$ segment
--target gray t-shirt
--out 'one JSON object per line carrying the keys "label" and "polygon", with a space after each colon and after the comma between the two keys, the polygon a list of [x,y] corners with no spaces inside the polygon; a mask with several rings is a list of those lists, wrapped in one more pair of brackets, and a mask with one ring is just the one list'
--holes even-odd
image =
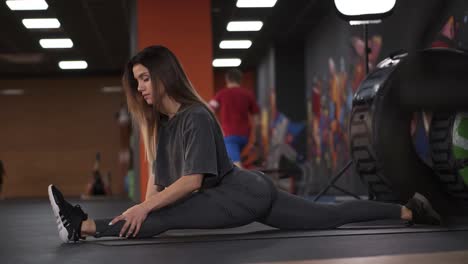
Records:
{"label": "gray t-shirt", "polygon": [[163,116],[158,133],[157,154],[156,160],[153,164],[153,170],[155,174],[155,184],[165,187],[170,185],[181,177],[186,175],[195,174],[204,174],[203,188],[215,186],[233,168],[233,164],[228,156],[224,142],[222,131],[213,116],[205,106],[199,105],[193,105],[181,108],[171,119]]}

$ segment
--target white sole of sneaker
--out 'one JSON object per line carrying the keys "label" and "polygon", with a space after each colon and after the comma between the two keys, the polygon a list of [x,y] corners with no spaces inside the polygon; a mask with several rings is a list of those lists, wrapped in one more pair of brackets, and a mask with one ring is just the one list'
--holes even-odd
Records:
{"label": "white sole of sneaker", "polygon": [[59,212],[60,211],[58,206],[55,201],[55,199],[52,192],[52,185],[48,185],[48,195],[54,215],[55,216],[60,238],[64,243],[68,243],[69,239],[68,238],[69,234],[67,230],[64,226],[61,218]]}

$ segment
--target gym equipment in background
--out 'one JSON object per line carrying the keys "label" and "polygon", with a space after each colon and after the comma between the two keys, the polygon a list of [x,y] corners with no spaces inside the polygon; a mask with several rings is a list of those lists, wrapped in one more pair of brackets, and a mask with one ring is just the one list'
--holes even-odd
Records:
{"label": "gym equipment in background", "polygon": [[344,20],[349,22],[350,25],[363,25],[365,48],[365,61],[366,75],[369,71],[369,55],[370,51],[368,45],[368,25],[381,23],[383,19],[391,15],[393,11],[397,0],[381,0],[377,1],[373,0],[334,0],[335,7],[338,14]]}
{"label": "gym equipment in background", "polygon": [[[363,25],[365,49],[365,64],[366,74],[369,74],[369,54],[371,51],[368,45],[368,25],[380,23],[382,19],[391,15],[396,4],[396,0],[382,0],[378,1],[372,0],[334,0],[336,10],[340,17],[347,21],[352,25]],[[355,197],[356,199],[360,199],[359,196],[336,185],[336,183],[348,169],[352,167],[354,161],[349,161],[330,181],[326,187],[313,199],[317,201],[332,188],[333,188],[345,194]],[[369,199],[374,199],[372,190],[369,190]]]}
{"label": "gym equipment in background", "polygon": [[457,113],[434,113],[432,120],[429,134],[430,146],[433,167],[438,177],[446,192],[455,197],[468,199],[468,166],[467,162],[468,154],[468,113],[463,112]]}
{"label": "gym equipment in background", "polygon": [[430,199],[436,209],[445,214],[466,214],[468,210],[459,210],[467,207],[466,202],[446,194],[447,184],[440,184],[440,178],[434,169],[420,159],[413,146],[410,131],[410,124],[412,113],[423,110],[435,113],[454,112],[464,111],[468,106],[468,91],[466,87],[468,83],[468,54],[460,51],[447,49],[430,49],[409,54],[403,53],[396,53],[381,62],[374,71],[369,74],[359,88],[353,100],[353,105],[349,130],[351,155],[358,175],[368,185],[370,190],[377,200],[399,202],[404,202],[416,192],[421,193]]}

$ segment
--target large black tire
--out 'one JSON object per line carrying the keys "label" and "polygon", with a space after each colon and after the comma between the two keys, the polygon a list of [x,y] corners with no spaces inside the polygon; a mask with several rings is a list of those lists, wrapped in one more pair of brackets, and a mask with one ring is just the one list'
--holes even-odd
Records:
{"label": "large black tire", "polygon": [[435,113],[432,119],[429,136],[431,155],[433,163],[433,167],[444,190],[452,196],[457,198],[468,199],[468,188],[456,165],[456,159],[453,152],[453,127],[456,114],[454,113]]}
{"label": "large black tire", "polygon": [[[468,111],[468,89],[465,89],[468,82],[468,75],[465,71],[468,67],[468,54],[459,51],[439,49],[430,49],[408,55],[402,54],[394,55],[380,63],[366,78],[361,84],[353,99],[352,119],[350,123],[350,143],[351,155],[357,172],[378,200],[385,201],[394,201],[394,197],[399,203],[404,203],[413,196],[415,192],[420,193],[430,200],[434,209],[444,216],[468,215],[468,204],[466,199],[460,199],[447,194],[440,182],[433,167],[424,162],[418,155],[414,147],[414,143],[410,133],[410,126],[413,113],[422,110],[436,112],[447,112]],[[460,187],[455,184],[448,184],[460,196],[465,186]]]}
{"label": "large black tire", "polygon": [[371,119],[372,115],[371,110],[372,108],[368,105],[354,106],[351,115],[350,136],[350,148],[352,157],[355,164],[355,169],[361,180],[368,186],[369,196],[379,201],[392,202],[398,202],[399,198],[395,193],[390,181],[383,175],[382,167],[378,165],[380,161],[375,152],[372,137]]}

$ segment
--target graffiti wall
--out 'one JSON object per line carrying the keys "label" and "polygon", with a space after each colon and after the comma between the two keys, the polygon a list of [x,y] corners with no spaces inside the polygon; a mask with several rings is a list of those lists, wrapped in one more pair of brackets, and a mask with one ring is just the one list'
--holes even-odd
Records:
{"label": "graffiti wall", "polygon": [[[365,64],[365,49],[364,30],[363,26],[351,26],[332,14],[324,19],[310,32],[306,41],[306,80],[307,128],[307,160],[314,164],[321,187],[327,183],[332,176],[349,161],[348,119],[351,109],[353,95],[366,75]],[[369,25],[368,45],[370,49],[369,58],[369,69],[372,70],[378,62],[393,52],[399,50],[413,51],[431,47],[446,47],[464,49],[468,49],[468,3],[459,1],[448,4],[438,1],[415,1],[398,1],[394,14],[380,25]],[[422,159],[428,160],[427,130],[430,123],[430,113],[415,113],[411,129],[416,149]],[[359,193],[365,193],[365,188],[355,176],[353,171],[348,171],[341,181],[341,186]],[[424,9],[425,12],[415,13],[416,9]]]}

